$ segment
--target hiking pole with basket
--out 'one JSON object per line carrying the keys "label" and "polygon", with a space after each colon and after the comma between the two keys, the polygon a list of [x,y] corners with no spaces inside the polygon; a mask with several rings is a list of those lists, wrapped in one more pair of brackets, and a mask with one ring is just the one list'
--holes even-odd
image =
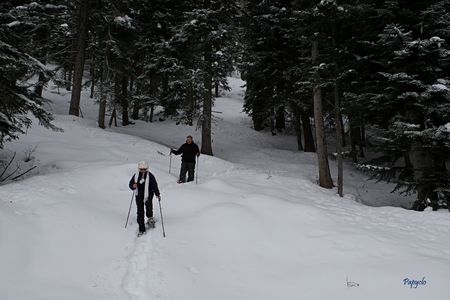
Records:
{"label": "hiking pole with basket", "polygon": [[197,156],[197,160],[196,167],[197,171],[196,169],[196,184],[198,184],[198,170],[199,160],[199,156]]}
{"label": "hiking pole with basket", "polygon": [[134,189],[131,199],[129,209],[125,225],[125,228],[127,228],[127,226],[128,222],[131,209],[135,193],[135,191]]}
{"label": "hiking pole with basket", "polygon": [[158,200],[159,206],[161,219],[161,223],[163,232],[163,236],[164,238],[166,237],[164,225],[163,218],[162,210],[161,205],[161,198],[159,195]]}
{"label": "hiking pole with basket", "polygon": [[169,174],[171,174],[171,169],[172,155],[172,148],[170,151],[169,167]]}

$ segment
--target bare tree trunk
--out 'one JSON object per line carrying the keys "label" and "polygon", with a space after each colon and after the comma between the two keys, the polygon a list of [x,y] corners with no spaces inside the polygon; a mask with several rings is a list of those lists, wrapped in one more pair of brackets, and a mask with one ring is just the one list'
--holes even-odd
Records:
{"label": "bare tree trunk", "polygon": [[[327,154],[327,149],[323,117],[322,98],[322,91],[320,85],[320,76],[317,70],[315,75],[316,79],[315,85],[313,89],[314,117],[315,121],[315,127],[317,148],[317,152],[319,171],[319,185],[324,188],[332,188],[333,184],[330,172]],[[312,57],[313,65],[316,65],[317,61],[318,53],[318,41],[314,39],[312,46]]]}
{"label": "bare tree trunk", "polygon": [[211,46],[206,44],[204,53],[205,61],[205,74],[203,79],[204,83],[204,90],[203,108],[202,119],[202,138],[201,153],[209,155],[213,155],[212,146],[212,97],[212,81],[211,58]]}
{"label": "bare tree trunk", "polygon": [[340,197],[343,197],[343,146],[343,142],[342,129],[340,120],[342,119],[341,113],[340,100],[340,93],[338,84],[338,80],[335,80],[334,93],[335,103],[335,108],[336,130],[336,144],[337,158],[338,174],[337,181],[338,193]]}
{"label": "bare tree trunk", "polygon": [[80,104],[80,100],[82,85],[82,80],[84,68],[85,58],[85,50],[87,34],[88,26],[88,18],[89,6],[88,4],[89,0],[82,0],[80,4],[79,15],[80,21],[79,19],[78,35],[76,53],[75,65],[74,69],[73,88],[70,105],[69,114],[72,115],[79,116]]}

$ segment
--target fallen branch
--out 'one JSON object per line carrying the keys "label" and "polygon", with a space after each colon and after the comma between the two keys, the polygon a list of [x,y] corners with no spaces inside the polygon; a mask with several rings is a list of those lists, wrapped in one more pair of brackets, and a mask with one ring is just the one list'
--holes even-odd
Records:
{"label": "fallen branch", "polygon": [[13,156],[3,171],[0,175],[0,180],[2,177],[6,172],[9,167],[12,163],[16,155],[16,153],[15,151]]}
{"label": "fallen branch", "polygon": [[26,171],[12,178],[11,180],[15,180],[26,174],[37,167],[38,166],[34,166],[32,167]]}
{"label": "fallen branch", "polygon": [[7,176],[6,177],[1,179],[0,182],[4,182],[5,181],[10,177],[16,173],[20,168],[19,164],[16,169]]}

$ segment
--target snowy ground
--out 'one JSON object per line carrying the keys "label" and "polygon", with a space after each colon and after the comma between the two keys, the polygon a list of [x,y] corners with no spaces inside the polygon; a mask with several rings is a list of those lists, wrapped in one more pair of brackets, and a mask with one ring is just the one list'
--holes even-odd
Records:
{"label": "snowy ground", "polygon": [[[216,157],[201,156],[199,162],[199,184],[175,184],[180,162],[179,157],[172,157],[172,171],[169,175],[169,157],[157,152],[168,153],[170,147],[179,147],[188,133],[200,141],[200,133],[187,126],[178,126],[169,121],[152,123],[138,122],[134,125],[103,130],[96,128],[97,107],[91,100],[84,97],[82,107],[85,119],[78,119],[64,115],[68,110],[68,95],[45,94],[55,101],[56,124],[64,129],[64,133],[56,133],[35,126],[18,141],[8,145],[10,151],[22,151],[32,146],[38,146],[33,154],[40,174],[15,183],[0,186],[0,300],[35,299],[158,299],[207,300],[244,299],[448,299],[450,271],[449,213],[445,211],[420,213],[392,207],[368,207],[357,201],[381,205],[389,196],[389,187],[368,182],[357,172],[347,171],[347,196],[342,199],[336,196],[334,190],[323,190],[316,185],[315,155],[295,152],[295,138],[279,135],[274,137],[251,129],[249,118],[241,112],[243,91],[239,86],[242,82],[232,80],[233,91],[216,102],[217,118],[213,147]],[[129,179],[136,170],[136,162],[143,159],[147,160],[160,185],[167,237],[162,238],[160,218],[156,228],[137,240],[134,205],[131,225],[124,229],[127,210],[132,195],[127,186]],[[422,280],[424,276],[427,283],[416,288],[404,284],[404,279]],[[347,284],[347,278],[360,285]]]}

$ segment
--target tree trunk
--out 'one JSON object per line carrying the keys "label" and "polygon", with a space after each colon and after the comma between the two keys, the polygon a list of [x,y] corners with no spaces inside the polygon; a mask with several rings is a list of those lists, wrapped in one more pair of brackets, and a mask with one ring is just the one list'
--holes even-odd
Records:
{"label": "tree trunk", "polygon": [[354,124],[354,119],[350,119],[349,121],[350,125],[350,133],[351,149],[351,153],[352,159],[354,163],[358,163],[358,153],[356,148],[360,143],[361,138],[360,131],[360,127]]}
{"label": "tree trunk", "polygon": [[135,81],[134,82],[134,78],[135,77],[131,76],[129,82],[129,94],[133,95],[134,94],[133,92]]}
{"label": "tree trunk", "polygon": [[193,88],[192,83],[189,82],[187,87],[186,96],[187,117],[187,121],[190,127],[191,126],[193,125],[193,121],[195,114],[196,108],[195,97]]}
{"label": "tree trunk", "polygon": [[418,210],[422,210],[426,208],[427,204],[427,198],[431,198],[433,192],[433,188],[431,184],[427,184],[427,179],[429,176],[429,169],[433,167],[433,160],[432,155],[430,151],[425,151],[422,143],[418,142],[414,142],[411,148],[410,153],[410,161],[412,164],[414,172],[414,181],[416,185],[417,191],[417,199],[414,205],[414,209]]}
{"label": "tree trunk", "polygon": [[[77,51],[76,51],[79,34],[78,32],[74,32],[71,39],[71,46],[69,54],[66,60],[66,70],[68,74],[66,90],[69,91],[71,90],[72,86],[74,67],[74,63],[75,65]],[[74,20],[73,25],[72,23],[73,28],[80,28],[82,20],[79,16],[78,18],[73,18]]]}
{"label": "tree trunk", "polygon": [[364,124],[361,124],[360,127],[360,138],[359,149],[359,153],[360,157],[364,158],[365,156],[364,150],[366,137],[365,131],[365,127]]}
{"label": "tree trunk", "polygon": [[343,146],[343,142],[342,129],[340,120],[342,119],[341,113],[340,100],[340,93],[338,84],[338,80],[335,80],[334,92],[335,104],[334,102],[335,108],[336,130],[336,140],[337,162],[338,172],[337,181],[338,193],[340,197],[343,197]]}
{"label": "tree trunk", "polygon": [[[39,74],[38,83],[35,89],[35,93],[37,97],[42,97],[42,95],[44,87],[45,81],[45,77],[43,73],[41,71]],[[44,63],[45,65],[45,62],[41,62]]]}
{"label": "tree trunk", "polygon": [[202,138],[201,153],[209,155],[213,155],[212,148],[212,128],[211,130],[212,122],[212,79],[211,56],[211,45],[206,45],[205,48],[204,59],[205,57],[205,64],[204,87],[203,111],[202,118]]}
{"label": "tree trunk", "polygon": [[139,109],[140,109],[138,101],[135,100],[133,104],[133,108],[131,117],[132,117],[133,120],[138,120],[139,118]]}
{"label": "tree trunk", "polygon": [[100,94],[99,105],[98,122],[98,126],[103,129],[105,129],[105,116],[106,112],[107,96],[105,91],[104,84],[105,78],[107,79],[108,78],[107,74],[108,73],[104,74],[105,70],[101,70],[100,73]]}
{"label": "tree trunk", "polygon": [[125,76],[121,76],[121,85],[122,89],[120,97],[121,98],[122,114],[122,126],[126,126],[130,124],[129,122],[128,109],[128,78]]}
{"label": "tree trunk", "polygon": [[150,107],[150,117],[149,121],[152,123],[153,122],[154,110],[154,104],[152,103]]}
{"label": "tree trunk", "polygon": [[[37,42],[39,45],[39,49],[37,54],[37,58],[39,59],[41,63],[45,65],[47,61],[48,51],[48,47],[50,35],[50,29],[47,25],[43,25],[38,27],[35,33],[37,37]],[[40,72],[38,78],[38,82],[35,88],[35,92],[36,96],[41,97],[43,92],[44,86],[47,82],[46,78],[44,73]]]}
{"label": "tree trunk", "polygon": [[82,0],[80,4],[79,15],[79,27],[77,28],[78,34],[76,52],[76,56],[74,69],[73,88],[71,98],[69,113],[70,115],[79,116],[80,104],[80,100],[82,85],[82,80],[84,68],[85,58],[85,50],[88,27],[88,18],[89,6],[88,4],[89,0]]}
{"label": "tree trunk", "polygon": [[91,83],[90,98],[92,99],[94,97],[95,87],[95,79],[96,81],[95,70],[93,64],[93,59],[91,62],[90,74],[91,76]]}
{"label": "tree trunk", "polygon": [[276,135],[275,128],[275,120],[276,118],[274,109],[273,106],[270,112],[270,118],[269,116],[270,122],[270,128],[272,135]]}
{"label": "tree trunk", "polygon": [[346,147],[346,143],[345,130],[342,114],[341,112],[340,117],[340,119],[339,119],[341,130],[342,142],[342,146],[345,147]]}
{"label": "tree trunk", "polygon": [[252,116],[253,126],[256,131],[260,131],[264,129],[264,125],[265,117],[263,116],[265,113],[265,112],[261,110],[262,111],[257,110],[257,107],[254,107],[252,112]]}
{"label": "tree trunk", "polygon": [[117,126],[117,116],[116,109],[114,108],[110,118],[109,125],[109,127],[111,127],[114,120],[114,124],[116,128]]}
{"label": "tree trunk", "polygon": [[303,112],[301,115],[302,124],[304,139],[304,151],[307,152],[316,152],[316,149],[311,125],[310,120],[310,114],[307,112]]}
{"label": "tree trunk", "polygon": [[215,84],[215,96],[216,98],[220,96],[219,93],[219,82],[216,81]]}
{"label": "tree trunk", "polygon": [[275,126],[278,132],[282,132],[286,127],[285,108],[286,107],[283,106],[279,107],[276,113],[276,122]]}
{"label": "tree trunk", "polygon": [[296,104],[292,109],[294,117],[294,127],[296,132],[298,149],[299,151],[303,151],[302,138],[302,133],[301,116],[300,109],[299,109]]}
{"label": "tree trunk", "polygon": [[[317,70],[315,75],[316,81],[313,90],[314,115],[315,123],[315,127],[317,148],[317,152],[319,172],[319,185],[324,188],[332,188],[333,184],[330,172],[327,154],[327,147],[326,143],[323,117],[322,98],[322,91],[320,85],[320,76]],[[318,41],[314,39],[312,46],[312,57],[313,65],[317,65],[318,49]]]}
{"label": "tree trunk", "polygon": [[106,100],[107,96],[106,93],[103,92],[100,97],[99,106],[98,122],[98,126],[103,129],[105,129],[105,123],[106,105]]}

